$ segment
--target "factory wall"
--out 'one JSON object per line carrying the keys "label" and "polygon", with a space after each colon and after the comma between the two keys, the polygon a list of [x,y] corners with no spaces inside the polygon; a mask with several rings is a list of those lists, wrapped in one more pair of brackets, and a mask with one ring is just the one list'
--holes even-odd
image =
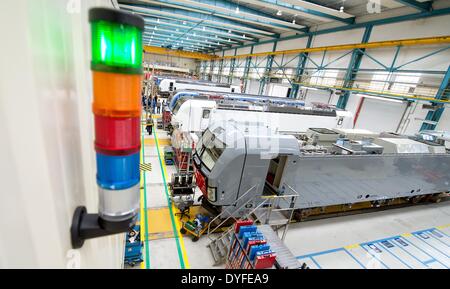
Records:
{"label": "factory wall", "polygon": [[186,68],[190,69],[191,73],[195,71],[198,64],[195,59],[184,58],[180,57],[176,57],[168,55],[160,55],[148,53],[145,53],[144,58],[144,62],[151,63],[149,64],[154,64],[165,65],[175,67]]}
{"label": "factory wall", "polygon": [[[366,99],[361,107],[357,127],[371,128],[378,131],[396,129],[404,133],[417,133],[428,111],[422,108],[422,103],[409,105],[405,102],[401,103],[389,102],[382,100]],[[438,36],[448,35],[450,24],[450,15],[446,15],[417,20],[374,26],[370,37],[369,42]],[[446,71],[450,64],[450,48],[422,60],[410,63],[411,61],[444,47],[445,46],[424,46],[402,47],[395,62],[396,66],[405,65],[401,68],[405,70],[438,71]],[[331,70],[336,69],[335,74],[331,73],[327,86],[337,86],[342,85],[343,78],[351,60],[351,53],[344,56],[349,51],[328,51],[324,56],[324,52],[310,53],[310,59],[306,63],[306,70],[304,75],[307,79],[317,72],[317,65],[326,64],[333,61],[327,69]],[[277,77],[283,78],[277,84],[271,83],[265,86],[264,94],[279,96],[284,93],[284,87],[291,85],[286,81],[294,74],[299,58],[294,55],[274,56],[272,74],[276,73]],[[363,40],[364,28],[319,35],[312,38],[312,47],[359,43]],[[431,73],[420,73],[413,75],[418,77],[417,84],[414,88],[416,93],[433,97],[442,81],[443,74]],[[264,72],[267,61],[264,57],[254,57],[249,75],[250,79],[247,84],[247,93],[258,93],[260,85],[259,79]],[[356,80],[356,85],[362,89],[369,85],[375,75],[374,68],[379,70],[383,67],[364,55],[360,69],[372,69],[372,71],[360,71]],[[322,102],[336,104],[339,97],[327,91],[314,91],[301,89],[297,97],[304,99],[307,103],[316,102]],[[382,49],[372,49],[367,51],[372,57],[389,67],[393,63],[396,48],[384,48]],[[297,39],[281,41],[276,46],[277,51],[292,49],[305,48],[307,44],[307,37]],[[361,96],[352,93],[346,108],[353,111],[357,109]],[[254,45],[253,53],[273,51],[273,43]],[[400,8],[392,11],[392,16],[400,15],[414,12],[407,8]],[[249,46],[243,52],[244,48],[237,49],[237,54],[249,53]],[[449,5],[437,0],[439,8],[446,7]],[[366,16],[364,20],[375,20],[377,15]],[[284,73],[276,70],[276,66],[285,66]],[[234,49],[225,51],[224,55],[234,55]],[[319,30],[331,25],[326,24],[315,28]],[[444,122],[444,116],[440,122]]]}
{"label": "factory wall", "polygon": [[450,131],[450,108],[446,108],[443,113],[439,122],[436,128],[436,130],[441,131]]}
{"label": "factory wall", "polygon": [[87,241],[82,249],[72,251],[69,232],[74,210],[78,205],[87,205],[88,212],[97,213],[98,198],[95,174],[96,168],[93,140],[93,118],[91,110],[92,90],[90,67],[90,36],[87,11],[90,6],[111,6],[111,0],[72,1],[36,0],[10,1],[0,9],[0,32],[7,41],[3,41],[0,50],[0,129],[2,133],[0,144],[0,170],[2,187],[0,197],[0,229],[2,237],[0,241],[0,268],[121,268],[124,249],[124,236],[120,235]]}

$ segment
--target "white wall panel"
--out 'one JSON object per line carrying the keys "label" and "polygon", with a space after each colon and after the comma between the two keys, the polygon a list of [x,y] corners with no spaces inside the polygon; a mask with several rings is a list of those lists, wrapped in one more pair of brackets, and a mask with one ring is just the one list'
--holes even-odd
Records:
{"label": "white wall panel", "polygon": [[427,37],[438,36],[446,36],[449,34],[450,20],[450,15],[446,15],[444,16],[434,17],[416,20],[378,26],[374,26],[372,32],[370,42],[402,39]]}
{"label": "white wall panel", "polygon": [[446,107],[436,127],[436,131],[437,130],[447,131],[450,132],[450,107]]}
{"label": "white wall panel", "polygon": [[287,85],[284,85],[272,83],[270,84],[268,84],[266,88],[267,95],[271,96],[280,97],[287,97],[287,94],[291,86]]}
{"label": "white wall panel", "polygon": [[97,268],[120,268],[123,261],[123,234],[87,241],[81,250],[71,251],[70,226],[75,206],[86,205],[89,212],[98,212],[98,195],[95,175],[96,167],[93,140],[92,88],[90,66],[90,36],[87,11],[89,7],[94,5],[111,6],[111,0],[82,1],[18,0],[9,2],[0,9],[0,32],[8,41],[3,42],[0,48],[0,126],[3,135],[0,144],[0,165],[2,189],[0,196],[0,268],[64,268],[68,267]]}
{"label": "white wall panel", "polygon": [[303,37],[303,38],[289,40],[283,41],[279,41],[277,45],[277,51],[281,51],[285,50],[296,49],[306,48],[308,38],[307,37]]}
{"label": "white wall panel", "polygon": [[331,92],[330,91],[322,90],[302,89],[304,97],[303,99],[304,99],[306,106],[311,106],[313,102],[323,103],[328,104],[331,96]]}
{"label": "white wall panel", "polygon": [[265,43],[267,44],[255,45],[254,48],[253,53],[268,52],[272,52],[273,50],[273,43]]}
{"label": "white wall panel", "polygon": [[235,49],[232,49],[225,51],[224,56],[233,56],[235,53]]}
{"label": "white wall panel", "polygon": [[245,47],[237,49],[237,55],[248,54],[252,53],[251,52],[251,47]]}
{"label": "white wall panel", "polygon": [[350,44],[361,43],[362,38],[364,33],[364,29],[363,28],[359,29],[356,29],[325,34],[318,35],[313,38],[312,47],[318,47],[334,45]]}
{"label": "white wall panel", "polygon": [[198,64],[195,59],[191,59],[187,58],[177,57],[162,55],[152,54],[148,54],[146,53],[143,61],[153,64],[169,65],[182,68],[187,68],[191,70],[193,72]]}
{"label": "white wall panel", "polygon": [[260,85],[259,81],[255,80],[249,80],[247,87],[247,93],[250,94],[258,94],[259,89],[259,85]]}
{"label": "white wall panel", "polygon": [[371,99],[366,98],[361,108],[359,116],[355,125],[355,128],[367,129],[375,132],[392,131],[396,131],[401,119],[403,113],[406,107],[406,103],[399,103],[389,102],[381,100]]}

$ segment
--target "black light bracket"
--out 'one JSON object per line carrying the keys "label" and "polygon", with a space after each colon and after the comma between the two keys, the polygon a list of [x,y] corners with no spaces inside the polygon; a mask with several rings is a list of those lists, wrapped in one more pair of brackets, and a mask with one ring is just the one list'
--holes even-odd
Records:
{"label": "black light bracket", "polygon": [[132,228],[133,228],[136,222],[136,215],[130,218],[119,222],[114,222],[105,220],[98,215],[100,214],[88,214],[85,206],[80,206],[76,208],[73,216],[71,228],[71,240],[73,249],[80,249],[84,244],[85,240],[128,232]]}

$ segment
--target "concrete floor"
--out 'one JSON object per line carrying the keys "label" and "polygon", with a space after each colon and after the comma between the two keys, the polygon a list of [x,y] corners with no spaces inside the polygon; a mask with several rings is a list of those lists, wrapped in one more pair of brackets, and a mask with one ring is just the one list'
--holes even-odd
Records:
{"label": "concrete floor", "polygon": [[[450,201],[437,204],[430,204],[363,214],[325,219],[292,224],[289,228],[285,243],[299,260],[306,263],[310,268],[450,268]],[[207,247],[209,240],[206,236],[194,243],[189,236],[183,236],[179,234],[180,223],[178,217],[173,216],[175,208],[170,209],[163,176],[165,170],[167,183],[175,170],[173,166],[164,167],[163,160],[163,148],[167,143],[169,138],[164,131],[157,130],[156,134],[160,145],[159,156],[153,136],[145,135],[144,162],[152,164],[152,171],[146,173],[146,185],[148,241],[144,241],[144,261],[141,268],[157,269],[162,268],[212,268],[213,260]],[[429,231],[416,232],[429,229]]]}

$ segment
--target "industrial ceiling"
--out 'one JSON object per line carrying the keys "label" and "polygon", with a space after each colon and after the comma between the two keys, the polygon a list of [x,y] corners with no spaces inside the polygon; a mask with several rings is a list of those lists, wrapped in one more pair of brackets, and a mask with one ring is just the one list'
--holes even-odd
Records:
{"label": "industrial ceiling", "polygon": [[[321,0],[308,1],[296,0],[196,0],[118,0],[120,9],[132,12],[143,16],[145,20],[144,44],[148,46],[156,46],[195,52],[211,52],[250,43],[258,43],[260,39],[277,38],[286,33],[297,34],[307,33],[312,26],[329,22],[337,22],[343,25],[351,25],[355,22],[355,18],[369,14],[368,7],[368,1],[356,0],[333,0],[329,1]],[[378,10],[382,12],[400,7],[409,6],[417,12],[426,12],[432,9],[432,1],[414,0],[383,0]]]}

